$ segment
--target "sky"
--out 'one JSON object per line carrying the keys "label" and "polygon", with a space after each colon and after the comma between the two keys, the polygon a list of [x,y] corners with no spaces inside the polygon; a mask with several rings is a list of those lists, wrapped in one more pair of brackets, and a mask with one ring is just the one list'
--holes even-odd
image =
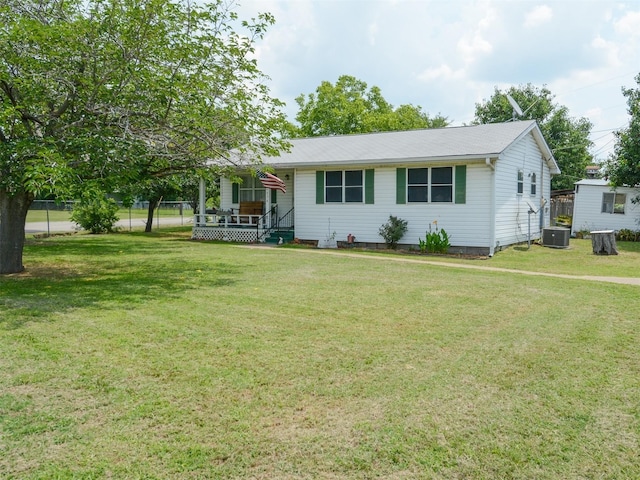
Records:
{"label": "sky", "polygon": [[453,126],[468,124],[474,119],[475,104],[489,100],[497,87],[501,90],[530,83],[539,88],[546,86],[554,96],[555,103],[567,107],[571,117],[589,119],[593,125],[591,138],[595,145],[591,151],[600,162],[611,153],[615,142],[612,131],[628,126],[627,104],[621,88],[640,88],[635,78],[640,72],[640,0],[551,0],[541,1],[519,0],[237,0],[236,10],[241,19],[250,19],[262,11],[275,15],[276,22],[256,45],[258,68],[270,77],[271,95],[287,103],[284,111],[293,123],[298,109],[295,97],[313,93],[322,81],[336,82],[341,75],[350,75],[380,89],[384,98],[395,107],[405,104],[419,106],[431,116],[446,116]]}

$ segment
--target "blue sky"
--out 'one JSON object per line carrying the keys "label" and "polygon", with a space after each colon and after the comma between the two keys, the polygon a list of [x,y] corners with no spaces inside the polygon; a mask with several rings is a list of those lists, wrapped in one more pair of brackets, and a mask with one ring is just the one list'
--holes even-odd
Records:
{"label": "blue sky", "polygon": [[637,87],[634,77],[640,73],[640,1],[509,0],[240,0],[236,10],[242,18],[250,18],[260,12],[271,12],[277,21],[258,44],[256,52],[259,68],[269,76],[272,95],[288,103],[285,112],[293,122],[297,110],[296,95],[313,93],[324,79],[333,83],[342,75],[352,75],[372,86],[378,86],[386,100],[395,106],[406,104],[418,105],[430,115],[443,114],[455,125],[467,124],[473,119],[475,104],[491,97],[495,89],[530,83],[538,87],[547,86],[554,95],[556,103],[567,106],[571,117],[587,117],[594,125],[592,136],[595,146],[592,151],[600,160],[607,157],[613,146],[612,131],[629,124],[622,87]]}

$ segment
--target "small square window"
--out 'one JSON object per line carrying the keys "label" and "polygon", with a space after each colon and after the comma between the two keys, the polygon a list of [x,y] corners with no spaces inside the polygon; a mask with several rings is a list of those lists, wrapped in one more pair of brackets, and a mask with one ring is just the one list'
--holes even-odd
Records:
{"label": "small square window", "polygon": [[517,192],[518,194],[522,194],[524,190],[524,174],[523,170],[518,170],[517,179]]}
{"label": "small square window", "polygon": [[603,193],[602,213],[621,214],[625,214],[626,194],[623,194],[611,192],[606,192],[608,193]]}
{"label": "small square window", "polygon": [[536,175],[535,173],[531,173],[531,177],[530,194],[533,195],[531,196],[536,195],[537,187],[536,179]]}

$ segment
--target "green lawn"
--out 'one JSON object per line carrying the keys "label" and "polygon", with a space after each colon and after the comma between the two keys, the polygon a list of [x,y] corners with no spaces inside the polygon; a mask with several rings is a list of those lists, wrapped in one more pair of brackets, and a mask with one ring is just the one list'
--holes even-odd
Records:
{"label": "green lawn", "polygon": [[[70,210],[50,210],[47,214],[47,210],[29,210],[27,216],[26,222],[46,222],[48,217],[49,222],[60,221],[69,221],[72,213]],[[126,220],[130,218],[134,219],[147,218],[147,209],[120,209],[117,214],[120,220]],[[177,208],[160,208],[159,215],[162,217],[180,217],[180,210]],[[193,215],[192,211],[184,208],[183,213],[184,218],[191,218]],[[156,217],[159,212],[156,209]]]}
{"label": "green lawn", "polygon": [[0,479],[140,478],[327,479],[348,478],[527,479],[640,478],[640,287],[636,286],[432,265],[423,260],[552,272],[557,269],[580,275],[640,271],[640,253],[634,244],[619,244],[621,255],[614,257],[591,256],[587,241],[572,241],[571,249],[510,249],[489,260],[453,260],[433,257],[325,252],[313,249],[255,248],[188,240],[188,230],[180,227],[153,234],[80,235],[29,241],[25,254],[26,273],[0,278]]}
{"label": "green lawn", "polygon": [[[473,259],[465,258],[458,258],[454,256],[418,257],[428,260],[435,260],[448,263],[478,266],[483,266],[530,271],[582,276],[589,275],[620,277],[640,277],[640,242],[617,242],[619,255],[592,255],[592,244],[590,239],[577,239],[571,238],[568,248],[563,249],[544,247],[534,244],[528,249],[526,244],[511,247],[499,252],[492,259],[482,258]],[[388,251],[374,251],[362,252],[368,255],[378,255],[389,256]],[[406,258],[406,253],[399,251],[395,253]]]}

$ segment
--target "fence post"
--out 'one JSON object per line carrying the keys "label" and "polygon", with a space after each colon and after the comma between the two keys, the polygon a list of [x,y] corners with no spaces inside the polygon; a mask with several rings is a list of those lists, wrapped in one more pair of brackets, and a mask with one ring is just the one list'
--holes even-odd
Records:
{"label": "fence post", "polygon": [[49,214],[48,201],[49,200],[45,201],[46,212],[47,220],[47,237],[50,237],[50,221]]}

